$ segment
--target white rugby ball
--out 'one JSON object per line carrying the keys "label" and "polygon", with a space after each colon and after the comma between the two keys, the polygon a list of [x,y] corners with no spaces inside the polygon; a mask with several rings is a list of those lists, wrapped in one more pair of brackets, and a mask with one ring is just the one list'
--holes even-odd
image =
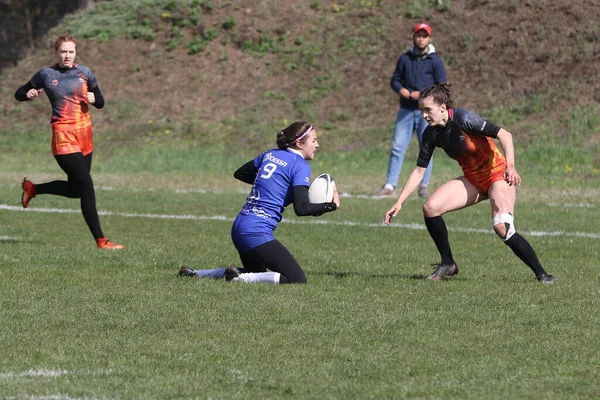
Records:
{"label": "white rugby ball", "polygon": [[319,203],[332,202],[335,186],[335,182],[331,175],[325,173],[316,177],[311,184],[309,188],[308,196],[311,203]]}

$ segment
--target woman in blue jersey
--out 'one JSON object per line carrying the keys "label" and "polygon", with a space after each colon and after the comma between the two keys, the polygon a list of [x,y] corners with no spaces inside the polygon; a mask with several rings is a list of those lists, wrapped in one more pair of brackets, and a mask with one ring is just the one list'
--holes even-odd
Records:
{"label": "woman in blue jersey", "polygon": [[312,160],[319,145],[315,129],[306,122],[295,122],[277,134],[277,148],[267,151],[240,167],[234,174],[234,178],[253,185],[245,203],[233,224],[231,233],[233,242],[240,256],[243,268],[238,269],[234,267],[205,270],[196,270],[183,265],[178,273],[182,276],[216,278],[247,282],[259,282],[279,284],[292,283],[306,283],[307,279],[303,270],[290,252],[272,234],[281,220],[285,207],[293,203],[296,216],[318,216],[324,213],[334,211],[341,205],[336,188],[332,202],[316,204],[309,202],[308,197],[311,170],[307,160]]}

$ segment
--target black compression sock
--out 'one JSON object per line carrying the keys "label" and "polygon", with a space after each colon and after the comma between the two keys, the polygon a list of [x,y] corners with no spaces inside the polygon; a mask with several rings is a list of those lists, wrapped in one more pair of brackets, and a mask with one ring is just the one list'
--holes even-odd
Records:
{"label": "black compression sock", "polygon": [[71,198],[76,198],[79,196],[73,192],[67,181],[53,181],[49,182],[40,184],[36,184],[36,194],[49,194],[61,196]]}
{"label": "black compression sock", "polygon": [[528,266],[530,267],[537,277],[538,276],[546,274],[546,273],[539,260],[534,250],[527,240],[519,234],[515,233],[512,237],[504,242],[505,244],[509,246],[514,253]]}
{"label": "black compression sock", "polygon": [[448,238],[448,233],[446,225],[441,215],[436,217],[426,217],[424,218],[427,229],[435,244],[440,254],[442,264],[446,264],[449,265],[454,264],[454,260],[451,251]]}

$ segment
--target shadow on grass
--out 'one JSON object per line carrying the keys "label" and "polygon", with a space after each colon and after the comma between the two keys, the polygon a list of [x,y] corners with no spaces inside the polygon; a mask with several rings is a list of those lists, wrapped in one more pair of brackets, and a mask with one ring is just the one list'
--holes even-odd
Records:
{"label": "shadow on grass", "polygon": [[[428,276],[427,274],[386,274],[372,273],[356,272],[339,271],[335,272],[317,272],[307,273],[310,275],[332,277],[340,279],[353,277],[374,278],[394,278],[416,280],[426,280]],[[447,279],[447,280],[456,280],[456,278]],[[459,280],[463,280],[463,278],[459,278]],[[445,281],[446,279],[442,279]]]}
{"label": "shadow on grass", "polygon": [[32,243],[30,242],[32,241],[23,239],[10,237],[0,237],[0,244],[6,244],[25,243]]}

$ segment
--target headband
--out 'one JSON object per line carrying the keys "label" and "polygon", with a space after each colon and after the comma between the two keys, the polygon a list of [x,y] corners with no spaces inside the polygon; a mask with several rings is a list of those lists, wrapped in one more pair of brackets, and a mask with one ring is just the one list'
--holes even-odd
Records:
{"label": "headband", "polygon": [[290,144],[297,142],[301,140],[306,136],[312,131],[314,131],[314,129],[310,124],[309,127],[306,131],[306,132],[301,135],[293,140]]}

